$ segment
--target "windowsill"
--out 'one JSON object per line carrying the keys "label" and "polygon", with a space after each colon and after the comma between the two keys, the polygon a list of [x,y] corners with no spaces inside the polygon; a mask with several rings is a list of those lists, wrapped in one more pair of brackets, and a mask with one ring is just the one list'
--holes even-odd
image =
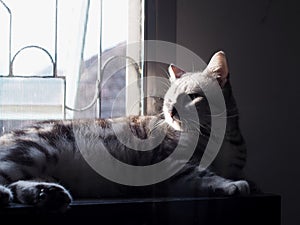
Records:
{"label": "windowsill", "polygon": [[273,224],[271,225],[280,224],[280,203],[281,199],[280,196],[272,194],[263,194],[244,197],[232,197],[170,198],[124,199],[86,200],[75,200],[65,213],[49,213],[41,212],[34,207],[17,204],[11,204],[10,206],[0,209],[1,220],[8,221],[12,224],[22,222],[33,224],[72,224],[76,223],[91,224],[160,224],[203,224],[207,225],[214,224],[243,224],[241,225],[250,224]]}

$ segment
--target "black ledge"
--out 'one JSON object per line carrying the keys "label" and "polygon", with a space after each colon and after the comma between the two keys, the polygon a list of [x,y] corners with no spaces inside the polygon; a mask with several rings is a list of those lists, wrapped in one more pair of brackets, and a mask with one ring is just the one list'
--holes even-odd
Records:
{"label": "black ledge", "polygon": [[34,207],[20,204],[11,204],[10,206],[1,208],[0,211],[1,224],[29,224],[33,225],[37,224],[44,225],[53,224],[57,225],[62,224],[75,224],[90,225],[99,224],[103,225],[108,224],[125,224],[156,225],[160,224],[167,225],[171,225],[182,224],[187,225],[191,224],[204,225],[249,225],[267,225],[280,225],[281,215],[281,196],[272,194],[263,194],[244,197],[212,197],[190,198],[164,198],[130,199],[108,199],[98,200],[90,199],[74,200],[66,212],[62,213],[43,211]]}

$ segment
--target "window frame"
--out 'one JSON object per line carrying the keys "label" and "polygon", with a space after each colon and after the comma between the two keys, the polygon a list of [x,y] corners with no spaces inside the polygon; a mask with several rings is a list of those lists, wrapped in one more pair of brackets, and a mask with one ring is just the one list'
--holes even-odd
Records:
{"label": "window frame", "polygon": [[[177,0],[167,0],[163,1],[155,0],[142,0],[143,4],[144,15],[143,28],[143,40],[161,40],[176,43],[176,28]],[[156,67],[145,62],[143,69],[143,75],[142,79],[153,74],[158,74],[158,70]],[[54,68],[53,72],[55,77],[57,74],[57,36],[55,39]],[[142,85],[143,91],[141,92],[147,93],[148,88],[155,87],[155,84],[143,83]],[[149,105],[145,102],[141,111],[147,114]],[[56,6],[56,20],[55,22],[57,26],[57,8]],[[146,55],[147,53],[146,46],[143,50]],[[143,95],[139,98],[143,101]],[[58,31],[56,26],[56,32]],[[56,0],[56,5],[58,1]],[[130,27],[127,28],[130,30]],[[98,99],[101,101],[101,98]],[[139,93],[142,95],[143,93]]]}
{"label": "window frame", "polygon": [[[177,38],[177,0],[163,0],[165,1],[157,0],[145,0],[145,12],[144,35],[144,40],[157,40],[169,42],[176,43]],[[144,77],[151,76],[162,76],[162,70],[163,68],[166,72],[168,68],[164,68],[160,65],[150,62],[145,62],[144,67]],[[144,110],[146,114],[150,114],[157,113],[152,110],[153,105],[153,101],[148,98],[144,104]],[[147,82],[149,83],[144,83],[144,90],[146,94],[150,89],[155,89],[156,85],[155,83],[151,83]],[[145,58],[147,54],[147,47],[144,48]],[[174,52],[174,60],[176,60],[176,52]]]}

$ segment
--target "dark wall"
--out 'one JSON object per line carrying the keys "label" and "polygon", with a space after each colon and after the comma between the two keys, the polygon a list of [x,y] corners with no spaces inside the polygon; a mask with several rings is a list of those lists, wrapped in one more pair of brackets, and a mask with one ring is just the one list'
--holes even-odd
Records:
{"label": "dark wall", "polygon": [[300,171],[299,167],[300,151],[300,60],[300,8],[296,6],[297,1],[285,0],[254,0],[250,1],[228,0],[177,0],[177,43],[189,48],[207,62],[215,51],[224,50],[228,59],[233,88],[240,109],[241,121],[241,127],[248,146],[248,164],[246,170],[248,177],[256,181],[264,191],[280,194],[282,198],[282,224],[287,225],[300,224],[299,208],[300,198]]}

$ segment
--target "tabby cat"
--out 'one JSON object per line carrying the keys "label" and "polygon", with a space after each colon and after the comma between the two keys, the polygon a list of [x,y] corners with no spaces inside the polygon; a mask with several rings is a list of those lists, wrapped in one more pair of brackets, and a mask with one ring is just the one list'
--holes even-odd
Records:
{"label": "tabby cat", "polygon": [[[180,93],[174,93],[172,99],[164,98],[163,113],[156,116],[131,116],[122,118],[83,120],[43,121],[21,129],[11,131],[0,137],[0,201],[3,206],[12,201],[48,208],[62,210],[66,209],[72,200],[71,193],[74,198],[90,198],[146,196],[176,196],[180,195],[203,196],[245,194],[249,194],[249,183],[243,179],[243,168],[246,160],[246,150],[244,141],[239,128],[237,107],[231,91],[225,54],[221,51],[213,55],[206,69],[202,72],[187,73],[173,65],[169,66],[170,78],[172,85],[181,85]],[[118,184],[107,179],[95,172],[84,158],[82,154],[107,151],[117,159],[131,165],[138,166],[151,165],[170,157],[170,167],[182,162],[177,159],[172,160],[172,153],[178,144],[180,139],[185,143],[189,143],[191,134],[185,121],[181,121],[176,109],[176,104],[188,105],[196,107],[200,122],[197,126],[199,137],[195,151],[190,161],[183,166],[175,175],[165,180],[152,185],[134,186]],[[200,169],[199,162],[210,134],[209,105],[202,90],[194,85],[191,76],[196,74],[199,78],[199,82],[206,82],[207,86],[217,78],[225,99],[227,110],[227,124],[225,136],[220,151],[214,161],[208,169]],[[121,142],[117,137],[127,132],[126,127],[140,140],[145,140],[150,137],[154,130],[159,131],[164,131],[165,135],[160,144],[150,151],[135,151]],[[178,100],[183,94],[189,96],[189,102],[182,102]],[[96,162],[100,164],[107,159],[103,159]]]}

